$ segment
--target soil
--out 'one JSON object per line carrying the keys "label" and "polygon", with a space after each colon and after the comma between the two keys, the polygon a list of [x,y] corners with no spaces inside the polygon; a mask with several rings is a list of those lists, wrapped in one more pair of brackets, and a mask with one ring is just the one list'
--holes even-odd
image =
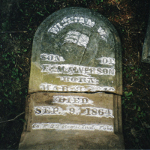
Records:
{"label": "soil", "polygon": [[122,106],[123,130],[125,145],[126,149],[150,149],[150,64],[141,62],[142,48],[144,41],[148,22],[149,8],[149,0],[73,0],[19,0],[0,0],[0,7],[1,22],[0,27],[0,65],[1,63],[0,72],[0,116],[0,149],[17,149],[22,131],[23,129],[25,101],[27,96],[30,68],[30,62],[32,47],[32,42],[35,32],[42,21],[51,14],[56,11],[65,7],[83,7],[95,10],[105,16],[114,25],[118,32],[121,39],[123,56],[122,60],[123,74],[123,85]]}

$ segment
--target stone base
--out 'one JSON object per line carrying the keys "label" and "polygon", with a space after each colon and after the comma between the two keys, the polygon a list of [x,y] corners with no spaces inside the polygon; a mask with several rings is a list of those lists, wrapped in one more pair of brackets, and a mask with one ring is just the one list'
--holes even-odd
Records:
{"label": "stone base", "polygon": [[114,94],[98,93],[89,94],[85,93],[55,93],[42,92],[30,94],[27,100],[25,114],[25,118],[26,122],[24,125],[24,130],[22,134],[20,142],[19,149],[56,149],[60,150],[65,149],[65,150],[80,149],[124,149],[124,145],[122,133],[121,102],[121,96],[115,95]]}
{"label": "stone base", "polygon": [[123,135],[117,135],[113,133],[109,133],[93,131],[53,131],[45,130],[39,130],[41,131],[37,131],[27,132],[22,134],[23,142],[22,140],[19,146],[19,149],[51,149],[60,150],[64,149],[67,150],[86,149],[124,149]]}

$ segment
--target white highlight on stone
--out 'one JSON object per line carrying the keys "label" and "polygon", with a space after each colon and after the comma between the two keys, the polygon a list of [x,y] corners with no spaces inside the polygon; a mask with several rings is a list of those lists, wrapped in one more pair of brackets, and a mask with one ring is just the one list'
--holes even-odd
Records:
{"label": "white highlight on stone", "polygon": [[70,64],[42,64],[41,67],[41,72],[47,72],[49,74],[67,74],[71,75],[75,74],[88,75],[92,74],[103,75],[110,75],[114,76],[115,74],[115,68],[113,67],[109,68],[95,67],[82,66],[78,65]]}
{"label": "white highlight on stone", "polygon": [[99,62],[100,64],[109,65],[114,65],[115,63],[115,58],[107,57],[103,57],[95,59],[101,61]]}
{"label": "white highlight on stone", "polygon": [[84,26],[90,27],[90,28],[94,26],[95,24],[96,23],[91,21],[93,20],[87,18],[81,17],[77,17],[73,16],[69,18],[65,17],[59,22],[55,24],[47,30],[49,31],[47,32],[51,32],[55,34],[56,34],[68,25],[74,23],[78,23],[83,25]]}
{"label": "white highlight on stone", "polygon": [[89,86],[84,87],[86,86],[74,85],[70,86],[66,85],[57,85],[45,83],[41,83],[39,87],[41,90],[46,91],[61,91],[68,92],[66,91],[79,92],[85,92],[92,91],[90,92],[103,91],[108,91],[112,92],[115,91],[114,87],[105,86],[103,87],[91,85]]}
{"label": "white highlight on stone", "polygon": [[96,124],[68,124],[52,123],[33,123],[32,125],[32,129],[36,130],[39,129],[48,129],[63,130],[81,130],[96,131],[94,130],[102,131],[113,132],[114,130],[112,125]]}
{"label": "white highlight on stone", "polygon": [[113,113],[113,111],[109,109],[104,108],[92,107],[78,107],[73,105],[71,106],[72,105],[68,106],[67,105],[66,109],[60,108],[62,107],[54,106],[38,106],[34,107],[34,112],[36,116],[51,115],[68,115],[66,114],[73,115],[78,115],[92,117],[96,117],[103,118],[101,117],[110,118],[114,118]]}
{"label": "white highlight on stone", "polygon": [[85,110],[85,112],[81,114],[81,115],[93,117],[103,117],[110,118],[114,118],[113,113],[113,111],[109,109],[104,108],[92,107],[83,107],[80,109]]}
{"label": "white highlight on stone", "polygon": [[66,110],[64,110],[60,107],[54,106],[36,106],[35,108],[34,106],[34,111],[36,116],[49,115],[65,115],[69,114],[74,115],[78,115],[82,112],[81,111],[80,107],[73,106],[73,107],[70,106],[66,107]]}
{"label": "white highlight on stone", "polygon": [[38,106],[34,107],[34,109],[35,115],[39,116],[38,115],[40,116],[41,115],[66,115],[63,113],[65,113],[61,107],[51,106]]}
{"label": "white highlight on stone", "polygon": [[62,104],[65,105],[63,104],[70,105],[79,105],[88,104],[93,105],[93,101],[85,97],[81,96],[63,96],[59,95],[57,96],[53,96],[53,102],[52,103]]}
{"label": "white highlight on stone", "polygon": [[61,56],[52,54],[42,53],[41,55],[40,53],[40,57],[42,61],[56,62],[63,62],[66,60]]}
{"label": "white highlight on stone", "polygon": [[107,43],[107,38],[106,37],[107,35],[105,31],[103,31],[105,30],[101,28],[103,27],[99,27],[98,31],[102,39],[106,41]]}
{"label": "white highlight on stone", "polygon": [[84,83],[93,84],[98,84],[99,82],[100,81],[93,77],[78,76],[60,76],[57,78],[60,78],[60,81],[68,82],[75,83],[82,83],[80,84]]}
{"label": "white highlight on stone", "polygon": [[64,42],[65,43],[72,43],[76,44],[80,46],[84,46],[86,48],[89,41],[89,37],[87,35],[83,34],[79,33],[81,32],[73,31],[69,31],[66,36]]}

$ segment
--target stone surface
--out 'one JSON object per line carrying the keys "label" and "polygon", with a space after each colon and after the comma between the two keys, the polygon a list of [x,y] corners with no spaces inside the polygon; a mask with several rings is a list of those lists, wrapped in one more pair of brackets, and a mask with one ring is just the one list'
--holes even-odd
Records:
{"label": "stone surface", "polygon": [[58,11],[49,16],[39,27],[35,34],[33,43],[30,78],[29,87],[29,93],[41,91],[64,92],[92,92],[103,91],[110,92],[122,95],[122,78],[121,47],[120,40],[116,31],[109,21],[101,15],[88,9],[80,8],[67,8]]}
{"label": "stone surface", "polygon": [[120,40],[116,31],[109,21],[101,15],[88,9],[82,8],[67,8],[58,11],[49,16],[39,27],[35,34],[33,42],[29,88],[29,93],[26,104],[24,129],[21,138],[19,148],[22,149],[64,149],[68,150],[75,149],[120,149],[124,148],[124,145],[122,133],[122,118],[121,105],[122,83],[122,74],[121,47]]}
{"label": "stone surface", "polygon": [[147,29],[146,35],[143,46],[142,58],[142,62],[149,63],[150,63],[150,11],[149,13],[149,17]]}
{"label": "stone surface", "polygon": [[53,149],[51,148],[60,149],[86,149],[86,148],[90,149],[107,148],[107,149],[118,148],[118,149],[123,148],[123,138],[121,134],[122,130],[121,111],[118,107],[121,103],[121,96],[117,96],[112,94],[98,93],[89,94],[83,93],[51,93],[44,92],[31,94],[28,100],[28,105],[26,105],[26,123],[24,126],[24,132],[23,132],[20,144],[20,149],[37,148],[46,148]]}

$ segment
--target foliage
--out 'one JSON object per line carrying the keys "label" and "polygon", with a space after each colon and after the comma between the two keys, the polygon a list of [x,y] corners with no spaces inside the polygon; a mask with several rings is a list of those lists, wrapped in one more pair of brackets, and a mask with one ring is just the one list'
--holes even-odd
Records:
{"label": "foliage", "polygon": [[[95,10],[104,15],[115,27],[119,33],[122,42],[123,62],[123,94],[122,98],[123,118],[123,128],[125,143],[125,147],[131,149],[135,149],[150,148],[150,119],[149,114],[150,100],[150,96],[149,92],[150,88],[150,74],[149,65],[141,63],[140,58],[142,49],[142,45],[145,36],[147,15],[148,7],[147,1],[133,0],[134,1],[126,0],[93,0],[59,0],[50,1],[48,0],[37,0],[39,1],[32,0],[28,1],[16,0],[11,1],[5,1],[1,2],[1,28],[0,32],[2,32],[0,38],[0,58],[1,62],[0,73],[1,78],[0,79],[0,115],[1,113],[0,121],[12,119],[13,118],[24,111],[24,107],[27,94],[30,69],[30,62],[32,46],[32,39],[37,28],[44,19],[54,12],[65,7],[83,7]],[[0,124],[0,143],[0,149],[17,149],[24,121],[24,114],[14,121]]]}

